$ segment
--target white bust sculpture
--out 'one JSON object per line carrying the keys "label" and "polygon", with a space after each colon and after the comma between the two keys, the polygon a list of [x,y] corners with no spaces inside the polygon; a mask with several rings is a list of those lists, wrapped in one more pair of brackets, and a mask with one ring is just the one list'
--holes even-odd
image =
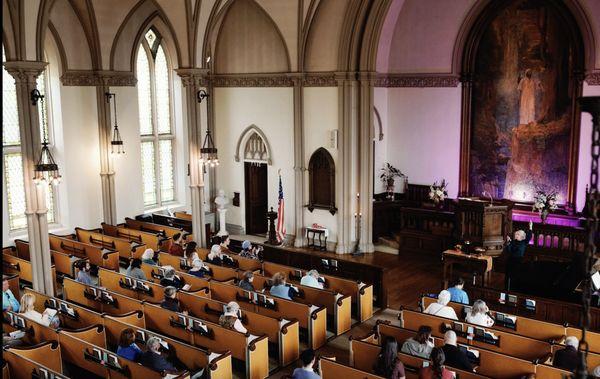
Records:
{"label": "white bust sculpture", "polygon": [[221,188],[218,192],[218,196],[216,197],[214,201],[217,206],[218,209],[226,209],[227,204],[229,204],[229,200],[225,195],[224,189],[223,191]]}

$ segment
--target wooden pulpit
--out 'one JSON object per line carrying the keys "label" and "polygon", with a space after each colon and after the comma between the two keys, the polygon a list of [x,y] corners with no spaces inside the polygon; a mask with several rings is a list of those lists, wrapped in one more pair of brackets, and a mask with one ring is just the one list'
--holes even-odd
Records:
{"label": "wooden pulpit", "polygon": [[502,253],[504,244],[504,238],[512,229],[512,213],[513,203],[508,200],[500,200],[491,202],[487,199],[475,197],[459,198],[456,213],[459,238],[462,241],[470,241],[470,245],[474,247],[483,247],[485,251],[484,255],[497,256]]}

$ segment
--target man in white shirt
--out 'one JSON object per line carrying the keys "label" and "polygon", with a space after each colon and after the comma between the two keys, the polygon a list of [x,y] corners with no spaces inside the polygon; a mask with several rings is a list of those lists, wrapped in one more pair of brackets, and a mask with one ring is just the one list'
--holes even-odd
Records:
{"label": "man in white shirt", "polygon": [[313,270],[308,271],[306,275],[301,278],[301,280],[300,284],[302,285],[320,289],[323,289],[323,283],[319,281],[320,277],[318,271],[313,269]]}

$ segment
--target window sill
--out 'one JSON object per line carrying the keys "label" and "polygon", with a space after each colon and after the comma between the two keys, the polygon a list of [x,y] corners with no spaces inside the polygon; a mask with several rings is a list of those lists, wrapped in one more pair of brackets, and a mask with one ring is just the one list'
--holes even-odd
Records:
{"label": "window sill", "polygon": [[[57,234],[72,234],[72,230],[69,229],[58,223],[48,224],[48,233]],[[13,240],[20,239],[28,239],[28,234],[27,227],[20,229],[10,232],[9,233],[9,238]]]}

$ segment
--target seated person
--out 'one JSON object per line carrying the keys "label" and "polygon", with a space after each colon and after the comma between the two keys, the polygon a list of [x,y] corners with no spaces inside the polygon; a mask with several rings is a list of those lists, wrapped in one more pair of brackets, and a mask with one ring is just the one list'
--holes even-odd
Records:
{"label": "seated person", "polygon": [[429,358],[431,351],[434,346],[431,336],[432,331],[431,327],[424,325],[419,327],[416,336],[408,339],[402,344],[401,352],[426,359]]}
{"label": "seated person", "polygon": [[146,249],[142,255],[141,259],[143,263],[151,265],[157,265],[156,261],[154,259],[154,252],[152,249],[148,248],[149,249]]}
{"label": "seated person", "polygon": [[300,355],[300,359],[302,363],[302,367],[294,369],[292,376],[293,379],[320,379],[320,376],[314,371],[313,367],[315,363],[316,359],[314,350],[308,349],[303,351]]}
{"label": "seated person", "polygon": [[469,299],[467,294],[463,288],[465,283],[463,279],[459,277],[454,283],[453,287],[448,288],[448,292],[450,292],[451,296],[451,301],[464,304],[469,304]]}
{"label": "seated person", "polygon": [[150,337],[146,344],[147,351],[143,353],[140,356],[139,362],[144,366],[159,372],[165,372],[173,374],[177,371],[175,367],[161,354],[161,346],[160,341],[158,337]]}
{"label": "seated person", "polygon": [[229,250],[230,239],[229,235],[225,235],[221,237],[221,244],[220,242],[221,252],[224,254],[230,254],[231,252],[230,248]]}
{"label": "seated person", "polygon": [[483,300],[476,300],[473,305],[470,312],[466,316],[466,322],[477,325],[485,327],[490,327],[494,324],[494,320],[487,314],[489,310],[486,304]]}
{"label": "seated person", "polygon": [[454,375],[451,371],[444,367],[445,359],[444,351],[440,348],[433,348],[431,352],[430,360],[430,364],[428,367],[424,367],[419,370],[419,379],[435,379],[439,378],[444,379],[454,379]]}
{"label": "seated person", "polygon": [[216,265],[221,265],[222,263],[222,254],[220,245],[216,244],[211,247],[211,250],[207,257],[207,262]]}
{"label": "seated person", "polygon": [[195,276],[202,279],[207,271],[204,268],[203,261],[199,258],[195,258],[192,264],[192,268],[188,271],[188,273]]}
{"label": "seated person", "polygon": [[404,366],[398,357],[398,345],[396,339],[390,336],[386,336],[383,342],[383,345],[377,359],[374,370],[377,375],[390,379],[405,379],[405,371]]}
{"label": "seated person", "polygon": [[246,328],[243,325],[240,319],[241,313],[239,305],[236,302],[232,301],[225,306],[225,310],[224,314],[220,316],[219,320],[219,324],[223,327],[231,330],[235,330],[239,332],[244,334],[248,332]]}
{"label": "seated person", "polygon": [[170,266],[164,266],[164,275],[162,279],[160,281],[160,285],[166,287],[168,286],[172,286],[178,289],[179,289],[183,288],[184,284],[184,283],[180,278],[176,276],[176,273],[174,268]]}
{"label": "seated person", "polygon": [[576,368],[579,360],[578,357],[578,351],[579,341],[577,337],[573,336],[568,336],[565,340],[565,348],[555,352],[553,362],[553,366],[559,368],[569,371],[574,371]]}
{"label": "seated person", "polygon": [[320,277],[318,271],[313,269],[307,272],[306,275],[301,278],[300,284],[303,285],[315,288],[322,289],[323,289],[323,284],[320,280],[319,282]]}
{"label": "seated person", "polygon": [[448,366],[459,369],[467,371],[472,371],[473,367],[468,358],[466,353],[457,347],[457,337],[455,332],[451,330],[447,330],[444,335],[444,345],[442,349],[445,355],[446,360],[445,362]]}
{"label": "seated person", "polygon": [[50,319],[49,315],[46,310],[42,313],[40,313],[34,309],[36,298],[32,293],[26,293],[21,297],[20,310],[20,315],[21,315],[31,320],[41,324],[45,326],[50,326]]}
{"label": "seated person", "polygon": [[135,331],[131,328],[127,328],[121,331],[117,351],[117,355],[126,359],[133,361],[137,361],[142,353],[141,349],[137,345],[135,342]]}
{"label": "seated person", "polygon": [[182,234],[183,233],[177,233],[173,235],[173,240],[168,252],[171,255],[177,256],[184,257],[184,250],[182,246],[183,241]]}
{"label": "seated person", "polygon": [[138,258],[135,258],[131,260],[129,267],[128,267],[126,272],[126,276],[136,279],[145,280],[147,280],[146,276],[144,272],[141,268],[142,262],[142,260]]}
{"label": "seated person", "polygon": [[442,290],[438,296],[437,302],[431,304],[425,309],[424,313],[425,313],[455,320],[459,320],[453,308],[446,305],[450,302],[451,294],[446,290]]}
{"label": "seated person", "polygon": [[254,275],[252,271],[247,271],[243,273],[243,278],[238,284],[239,287],[247,291],[255,291],[255,289],[252,283],[254,279]]}
{"label": "seated person", "polygon": [[197,257],[196,247],[197,249],[197,243],[194,241],[190,241],[185,245],[185,249],[183,252],[183,257],[187,258],[189,260],[190,264],[190,266],[193,261],[194,257],[195,254]]}
{"label": "seated person", "polygon": [[2,310],[5,311],[19,312],[20,308],[20,304],[16,299],[9,287],[9,283],[7,278],[3,277],[2,285],[4,286],[2,290],[3,294],[2,306]]}
{"label": "seated person", "polygon": [[239,256],[242,257],[250,259],[259,259],[256,253],[256,251],[252,246],[250,240],[246,240],[242,242],[242,250],[240,251]]}
{"label": "seated person", "polygon": [[193,265],[194,260],[199,259],[201,259],[196,251],[193,251],[188,254],[187,255],[185,259],[186,261],[186,265],[190,267],[190,268],[194,266]]}
{"label": "seated person", "polygon": [[76,281],[83,284],[88,285],[94,285],[94,281],[92,279],[90,275],[91,267],[89,261],[80,261],[78,265],[79,270],[77,274]]}
{"label": "seated person", "polygon": [[271,295],[277,297],[289,300],[292,300],[295,292],[292,288],[286,285],[286,280],[283,274],[278,272],[273,276],[272,281],[272,285],[269,291]]}
{"label": "seated person", "polygon": [[161,307],[170,310],[174,312],[181,312],[180,304],[177,298],[176,299],[177,290],[174,286],[169,286],[164,289],[164,298],[161,303]]}

